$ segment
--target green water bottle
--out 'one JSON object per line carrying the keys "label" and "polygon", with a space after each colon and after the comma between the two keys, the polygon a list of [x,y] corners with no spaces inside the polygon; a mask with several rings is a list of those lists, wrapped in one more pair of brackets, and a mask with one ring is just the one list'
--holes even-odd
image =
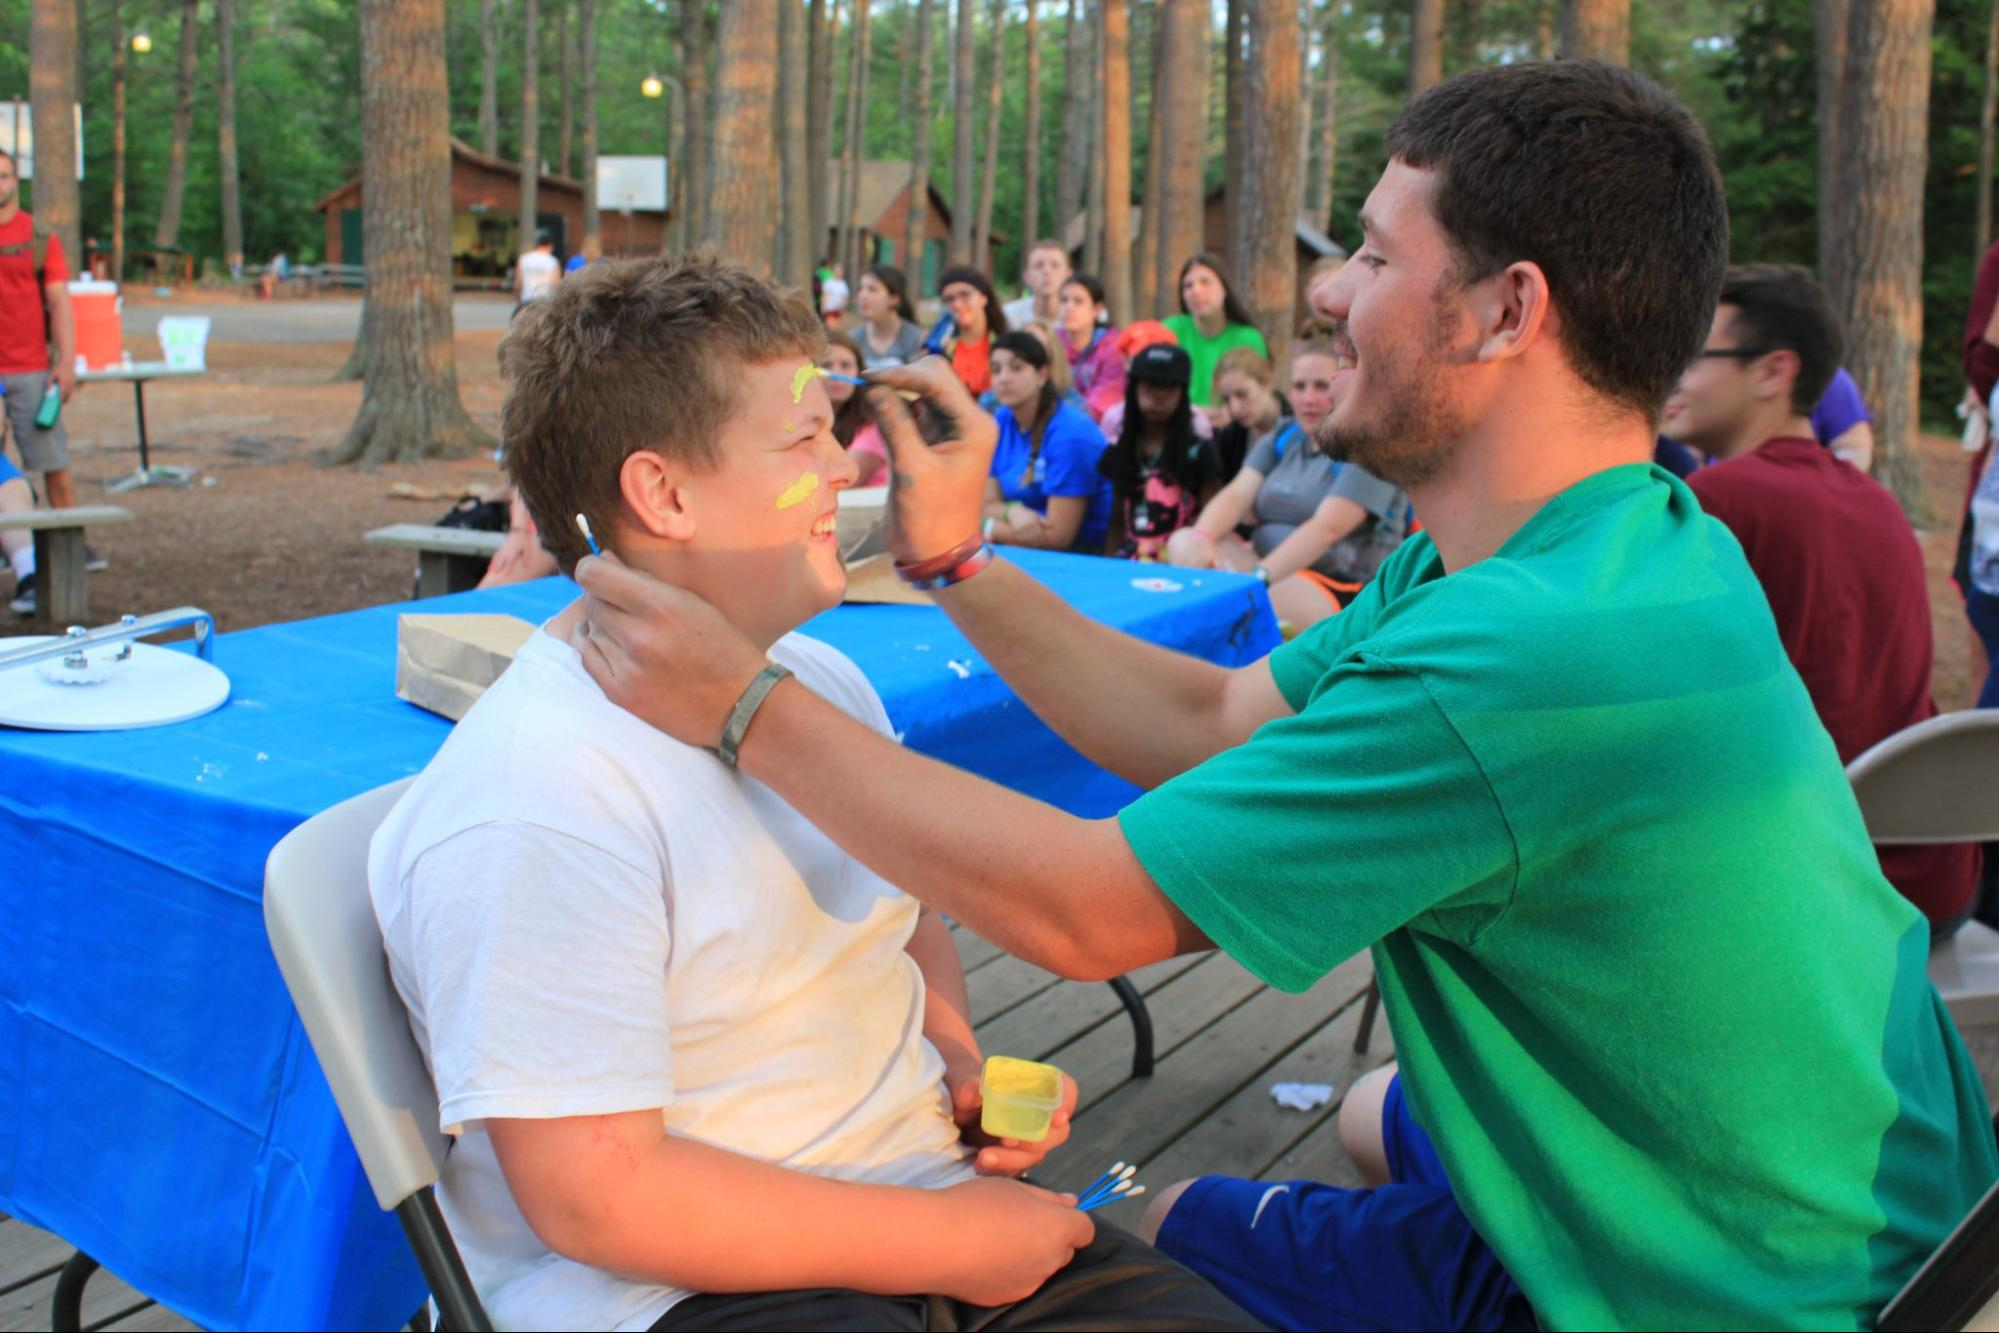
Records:
{"label": "green water bottle", "polygon": [[39,430],[48,430],[55,425],[59,415],[61,406],[60,390],[55,380],[51,376],[35,418],[35,424]]}

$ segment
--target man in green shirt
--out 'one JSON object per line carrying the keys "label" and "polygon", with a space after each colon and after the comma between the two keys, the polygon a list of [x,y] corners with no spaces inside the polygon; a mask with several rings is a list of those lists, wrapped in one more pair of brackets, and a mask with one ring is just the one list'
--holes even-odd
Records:
{"label": "man in green shirt", "polygon": [[1738,546],[1651,457],[1657,412],[1708,330],[1727,252],[1725,204],[1705,136],[1669,94],[1629,71],[1567,61],[1471,71],[1412,100],[1388,135],[1389,164],[1362,213],[1366,244],[1317,297],[1325,314],[1346,321],[1354,357],[1318,443],[1407,490],[1424,523],[1354,604],[1255,666],[1230,672],[1131,641],[1083,619],[1010,565],[963,558],[995,432],[943,367],[927,363],[876,377],[930,395],[959,427],[952,443],[926,447],[893,394],[873,394],[895,457],[897,556],[925,569],[949,554],[936,599],[1031,705],[1082,752],[1151,790],[1113,820],[1081,820],[895,747],[789,680],[735,708],[765,664],[704,602],[599,559],[578,567],[592,601],[578,647],[611,697],[685,742],[740,741],[739,764],[873,869],[1017,955],[1073,978],[1102,978],[1212,943],[1276,985],[1301,991],[1352,951],[1370,944],[1402,1065],[1384,1147],[1399,1181],[1375,1192],[1199,1181],[1158,1221],[1160,1241],[1265,1320],[1291,1327],[1863,1327],[1999,1174],[1989,1110],[1962,1045],[1925,976],[1926,926],[1881,876],[1850,789]]}

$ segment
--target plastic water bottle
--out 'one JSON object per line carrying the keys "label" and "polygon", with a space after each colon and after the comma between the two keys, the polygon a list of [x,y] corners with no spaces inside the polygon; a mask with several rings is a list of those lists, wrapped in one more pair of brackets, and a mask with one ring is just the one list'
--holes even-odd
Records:
{"label": "plastic water bottle", "polygon": [[61,399],[59,387],[52,378],[48,384],[34,422],[39,430],[48,430],[57,423],[61,407]]}

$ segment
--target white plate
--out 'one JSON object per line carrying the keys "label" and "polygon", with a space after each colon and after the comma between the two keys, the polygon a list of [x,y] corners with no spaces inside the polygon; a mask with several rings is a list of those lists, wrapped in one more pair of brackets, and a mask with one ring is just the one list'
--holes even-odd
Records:
{"label": "white plate", "polygon": [[[109,731],[165,725],[198,717],[217,709],[229,698],[230,684],[224,672],[192,655],[144,643],[134,643],[132,658],[113,667],[107,680],[96,684],[55,684],[41,678],[40,663],[0,670],[0,725],[50,731]],[[0,637],[0,653],[53,641],[55,636]]]}

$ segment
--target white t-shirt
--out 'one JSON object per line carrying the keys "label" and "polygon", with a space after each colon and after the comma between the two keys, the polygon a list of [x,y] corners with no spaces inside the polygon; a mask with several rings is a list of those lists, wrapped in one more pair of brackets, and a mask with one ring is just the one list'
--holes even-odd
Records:
{"label": "white t-shirt", "polygon": [[1034,299],[1031,293],[1003,304],[1002,309],[1010,329],[1017,330],[1024,328],[1035,319]]}
{"label": "white t-shirt", "polygon": [[[440,1182],[439,1200],[477,1288],[499,1327],[645,1329],[687,1292],[580,1265],[545,1248],[519,1214],[482,1125],[487,1117],[553,1118],[661,1108],[669,1132],[821,1176],[925,1187],[947,1186],[973,1174],[942,1091],[942,1060],[922,1035],[925,995],[921,972],[905,951],[919,906],[846,854],[767,788],[638,720],[604,697],[569,644],[535,633],[388,817],[371,845],[370,886],[393,977],[439,1091],[442,1128],[456,1137]],[[884,733],[889,724],[879,699],[851,661],[822,643],[791,634],[769,654],[822,696]]]}
{"label": "white t-shirt", "polygon": [[842,279],[836,276],[829,276],[820,283],[820,303],[822,311],[827,314],[843,312],[850,298],[850,286]]}
{"label": "white t-shirt", "polygon": [[522,254],[518,261],[520,277],[520,300],[527,301],[538,299],[548,294],[560,274],[561,265],[554,255],[537,249]]}

